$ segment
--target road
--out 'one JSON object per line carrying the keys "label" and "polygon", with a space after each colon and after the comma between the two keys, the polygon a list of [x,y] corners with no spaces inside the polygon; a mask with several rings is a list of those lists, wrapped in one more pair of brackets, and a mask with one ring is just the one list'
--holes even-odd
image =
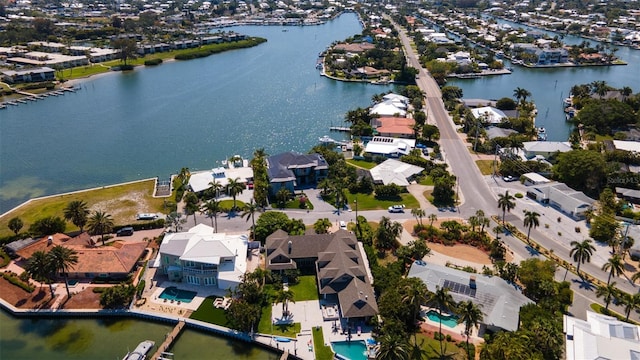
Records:
{"label": "road", "polygon": [[[409,65],[420,70],[416,83],[425,94],[425,99],[428,115],[428,122],[437,125],[440,131],[440,145],[452,173],[456,175],[463,202],[459,207],[460,217],[467,218],[474,214],[478,209],[482,209],[486,215],[495,215],[499,213],[496,194],[506,189],[502,180],[489,180],[481,174],[465,144],[456,131],[455,125],[444,106],[438,84],[421,65],[405,30],[392,21],[399,33]],[[586,318],[586,312],[589,302],[603,303],[595,296],[595,286],[583,282],[576,276],[571,273],[568,279],[579,301],[575,302],[571,310],[580,318]],[[554,253],[567,262],[574,262],[569,256],[570,246],[561,236],[555,237],[534,229],[531,233],[531,238],[545,248],[557,250]],[[512,236],[503,236],[502,240],[517,257],[524,259],[539,255],[520,240]],[[608,274],[595,264],[586,263],[581,266],[581,270],[606,283]],[[638,292],[638,287],[623,276],[612,280],[617,282],[617,288],[631,294]],[[511,215],[507,219],[526,235],[527,231],[523,224],[521,207]],[[549,207],[544,210],[553,213],[570,221],[566,216]],[[631,317],[637,320],[639,315],[635,313]],[[488,184],[492,182],[496,182],[492,189]],[[623,310],[612,306],[618,312]],[[564,273],[564,269],[559,269],[559,273]]]}

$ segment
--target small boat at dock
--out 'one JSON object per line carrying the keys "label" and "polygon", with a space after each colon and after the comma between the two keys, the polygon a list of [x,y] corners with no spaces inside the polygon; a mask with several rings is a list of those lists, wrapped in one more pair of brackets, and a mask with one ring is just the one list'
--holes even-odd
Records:
{"label": "small boat at dock", "polygon": [[123,358],[123,360],[143,360],[147,358],[147,355],[155,345],[155,342],[150,340],[145,340],[139,344],[133,352],[128,352]]}

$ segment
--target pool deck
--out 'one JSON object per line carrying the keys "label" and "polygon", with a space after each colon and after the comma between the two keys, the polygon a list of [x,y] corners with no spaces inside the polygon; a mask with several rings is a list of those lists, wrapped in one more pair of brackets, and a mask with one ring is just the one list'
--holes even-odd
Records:
{"label": "pool deck", "polygon": [[[441,324],[437,321],[430,320],[426,315],[427,312],[432,311],[437,311],[437,309],[428,307],[422,306],[421,316],[422,320],[421,328],[430,330],[438,333]],[[464,324],[459,324],[452,328],[447,326],[443,322],[442,329],[442,333],[445,335],[451,335],[455,339],[459,341],[466,341],[466,335],[464,334],[465,328]],[[473,334],[477,335],[478,331],[478,328],[474,328],[472,332],[472,336],[470,336],[469,341],[475,344],[483,343],[484,339],[480,337],[474,336]]]}

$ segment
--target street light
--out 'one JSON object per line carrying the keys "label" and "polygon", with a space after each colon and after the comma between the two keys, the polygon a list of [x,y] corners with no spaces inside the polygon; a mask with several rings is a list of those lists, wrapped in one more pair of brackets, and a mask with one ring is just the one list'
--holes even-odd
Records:
{"label": "street light", "polygon": [[356,197],[354,200],[356,217],[356,237],[359,238],[360,234],[359,228],[358,213],[358,207],[357,194]]}

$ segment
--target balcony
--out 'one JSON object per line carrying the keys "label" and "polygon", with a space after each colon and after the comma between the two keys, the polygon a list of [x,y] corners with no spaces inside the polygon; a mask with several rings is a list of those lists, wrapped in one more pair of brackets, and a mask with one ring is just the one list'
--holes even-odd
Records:
{"label": "balcony", "polygon": [[207,269],[191,268],[183,267],[183,272],[189,274],[209,275],[213,275],[218,273],[216,269]]}

